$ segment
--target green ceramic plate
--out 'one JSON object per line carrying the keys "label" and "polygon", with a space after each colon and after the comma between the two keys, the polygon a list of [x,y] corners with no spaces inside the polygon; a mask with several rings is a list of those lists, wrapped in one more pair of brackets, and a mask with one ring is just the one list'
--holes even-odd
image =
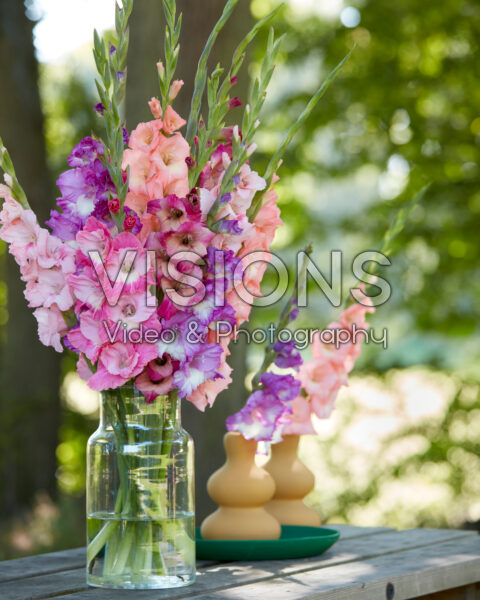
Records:
{"label": "green ceramic plate", "polygon": [[322,527],[290,526],[282,526],[281,538],[274,540],[204,540],[201,536],[199,527],[196,531],[196,542],[197,558],[201,559],[212,560],[236,561],[241,560],[248,561],[301,558],[318,555],[324,552],[329,548],[339,539],[340,535],[338,531]]}

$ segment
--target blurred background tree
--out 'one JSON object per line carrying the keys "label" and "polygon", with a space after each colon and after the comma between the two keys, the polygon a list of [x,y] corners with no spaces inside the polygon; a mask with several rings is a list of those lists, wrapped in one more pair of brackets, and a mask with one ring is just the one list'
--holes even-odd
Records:
{"label": "blurred background tree", "polygon": [[[388,328],[388,349],[373,344],[366,346],[350,388],[342,393],[332,420],[318,424],[319,437],[302,440],[304,461],[316,472],[318,485],[311,499],[326,518],[362,524],[457,526],[480,520],[478,455],[480,402],[478,392],[479,328],[478,226],[480,211],[479,171],[480,107],[479,67],[475,58],[480,31],[480,6],[473,0],[434,2],[371,0],[288,0],[276,19],[275,28],[288,34],[264,113],[255,168],[261,172],[291,122],[329,70],[356,44],[354,55],[295,140],[280,171],[279,193],[284,225],[276,239],[276,249],[290,266],[295,264],[295,252],[308,241],[315,241],[315,259],[328,278],[330,249],[343,250],[346,290],[354,283],[349,267],[357,252],[380,247],[382,236],[392,215],[424,180],[433,183],[421,204],[411,214],[391,266],[384,273],[393,287],[393,298],[371,320],[375,331]],[[0,74],[9,83],[25,60],[29,78],[7,85],[16,95],[0,98],[0,130],[13,153],[28,191],[36,189],[33,165],[40,169],[36,207],[52,207],[54,196],[44,172],[43,143],[52,178],[65,168],[69,148],[100,123],[91,109],[95,101],[89,43],[60,62],[40,64],[40,85],[46,136],[42,143],[39,110],[21,103],[35,101],[35,66],[31,43],[31,24],[23,16],[19,1],[16,11],[0,8]],[[42,459],[41,480],[29,483],[25,500],[32,500],[39,489],[48,492],[8,530],[4,555],[83,544],[84,446],[95,425],[96,398],[75,377],[71,358],[63,357],[62,414],[57,451],[57,501],[51,477],[55,469]],[[141,0],[135,4],[126,116],[130,127],[149,116],[146,101],[157,92],[155,64],[161,54],[163,30],[159,0]],[[38,422],[40,413],[11,400],[24,391],[21,386],[3,387],[0,402],[2,417],[0,444],[8,453],[2,457],[2,503],[21,466],[13,457],[21,427],[52,459],[56,436],[56,383],[51,384],[42,432],[30,433],[29,418]],[[237,382],[205,417],[186,410],[185,425],[196,436],[200,482],[221,462],[219,426],[244,398],[244,349],[236,349]],[[186,17],[178,75],[187,83],[178,100],[178,110],[186,116],[197,55],[224,0],[204,2],[180,1]],[[228,64],[232,47],[253,18],[260,18],[278,4],[277,0],[240,0],[237,14],[219,41],[214,59]],[[9,308],[2,319],[2,374],[25,382],[25,360],[20,361],[7,333],[16,326]],[[297,326],[324,327],[337,313],[312,285],[308,307]],[[35,350],[35,359],[28,359],[28,382],[36,390],[43,389],[41,376],[56,382],[53,352]],[[3,311],[7,295],[14,311],[24,308],[15,265],[2,256]],[[250,327],[263,326],[275,318],[273,309],[255,309]],[[250,76],[259,67],[267,31],[253,48]],[[36,348],[32,317],[24,310],[22,320],[26,338]],[[248,373],[258,365],[261,347],[248,347]],[[38,18],[42,0],[28,2],[30,18]],[[199,483],[200,512],[208,510],[203,484]],[[20,48],[14,61],[8,43]],[[267,275],[265,291],[274,283],[274,276]],[[12,28],[10,10],[16,13],[17,25]],[[37,141],[25,144],[35,132]]]}
{"label": "blurred background tree", "polygon": [[[0,299],[1,348],[0,353],[0,420],[1,424],[0,447],[0,512],[3,519],[29,506],[37,493],[42,491],[56,497],[56,451],[60,418],[59,385],[59,361],[55,353],[45,352],[37,337],[35,321],[26,305],[23,293],[24,284],[20,281],[17,265],[6,256],[5,247],[2,244]],[[44,122],[38,87],[38,71],[32,36],[33,23],[27,19],[21,2],[1,2],[0,7],[0,70],[3,90],[0,96],[0,132],[18,167],[18,173],[37,213],[44,220],[48,215],[52,192],[51,179],[46,166],[46,155],[44,135]]]}

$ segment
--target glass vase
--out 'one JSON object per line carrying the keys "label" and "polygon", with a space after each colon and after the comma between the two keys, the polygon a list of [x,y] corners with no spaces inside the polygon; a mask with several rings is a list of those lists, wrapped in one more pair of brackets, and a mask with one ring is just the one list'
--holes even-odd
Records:
{"label": "glass vase", "polygon": [[180,424],[180,402],[171,395],[159,397],[150,404],[132,385],[101,393],[100,428],[89,438],[87,452],[87,583],[94,587],[137,589],[156,589],[178,587],[192,584],[195,578],[195,530],[194,519],[193,440]]}

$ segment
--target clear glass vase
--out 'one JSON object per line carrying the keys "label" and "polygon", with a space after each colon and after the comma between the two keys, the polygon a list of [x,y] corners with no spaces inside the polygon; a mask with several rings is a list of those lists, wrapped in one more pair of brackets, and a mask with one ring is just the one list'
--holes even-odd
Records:
{"label": "clear glass vase", "polygon": [[193,440],[180,424],[180,402],[170,395],[157,398],[154,402],[149,403],[132,385],[101,393],[100,428],[89,438],[87,452],[87,584],[97,587],[136,589],[155,589],[185,586],[193,583],[195,576],[195,532],[194,519]]}

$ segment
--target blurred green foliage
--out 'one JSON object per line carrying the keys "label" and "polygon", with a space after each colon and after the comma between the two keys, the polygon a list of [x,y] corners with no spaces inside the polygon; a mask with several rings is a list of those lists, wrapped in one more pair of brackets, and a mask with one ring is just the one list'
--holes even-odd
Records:
{"label": "blurred green foliage", "polygon": [[[357,251],[380,247],[382,236],[393,213],[423,180],[433,183],[421,205],[414,210],[399,241],[400,252],[394,257],[392,267],[384,272],[394,288],[393,297],[373,320],[389,326],[391,347],[374,366],[381,369],[424,362],[443,367],[455,367],[478,361],[478,346],[465,348],[465,338],[478,338],[478,317],[480,305],[478,257],[480,246],[477,230],[480,219],[479,163],[480,103],[479,67],[476,55],[480,31],[480,6],[474,0],[418,3],[411,1],[365,0],[351,3],[361,23],[352,29],[344,26],[338,18],[330,19],[300,10],[301,2],[286,3],[276,27],[288,34],[269,107],[265,111],[267,131],[262,133],[259,147],[267,153],[274,149],[282,134],[318,84],[355,42],[356,51],[290,148],[281,171],[280,194],[283,219],[289,226],[279,237],[278,244],[287,257],[308,240],[314,240],[320,257],[334,247],[345,251],[346,266]],[[252,6],[255,17],[260,17],[278,3],[274,0],[254,0]],[[319,299],[307,319],[323,318],[325,303]],[[317,3],[308,3],[313,12]]]}
{"label": "blurred green foliage", "polygon": [[303,440],[302,453],[304,459],[317,473],[317,488],[310,498],[324,516],[334,522],[361,523],[365,525],[387,525],[400,528],[417,527],[443,527],[480,526],[480,386],[478,378],[465,380],[439,372],[423,369],[411,368],[399,371],[392,370],[383,376],[352,379],[352,391],[342,394],[333,424],[320,442],[316,439]]}

